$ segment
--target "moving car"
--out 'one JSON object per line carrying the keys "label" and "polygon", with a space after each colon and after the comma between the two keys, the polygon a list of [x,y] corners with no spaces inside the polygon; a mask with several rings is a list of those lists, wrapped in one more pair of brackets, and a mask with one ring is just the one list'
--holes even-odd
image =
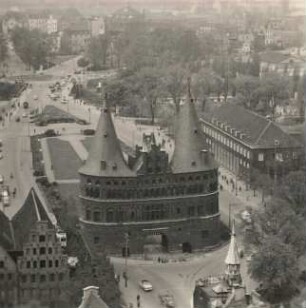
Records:
{"label": "moving car", "polygon": [[153,287],[151,283],[147,280],[141,280],[139,283],[140,288],[145,291],[152,291],[153,289]]}

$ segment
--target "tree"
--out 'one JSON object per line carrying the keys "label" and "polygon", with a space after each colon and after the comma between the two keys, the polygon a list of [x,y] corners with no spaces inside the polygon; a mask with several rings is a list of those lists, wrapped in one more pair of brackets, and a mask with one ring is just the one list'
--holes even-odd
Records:
{"label": "tree", "polygon": [[23,62],[29,66],[35,69],[35,70],[40,68],[40,66],[45,66],[47,63],[47,57],[49,54],[51,49],[50,40],[46,37],[44,33],[40,32],[39,30],[35,30],[31,31],[25,28],[16,27],[12,33],[12,39],[16,52]]}
{"label": "tree", "polygon": [[267,74],[261,78],[259,87],[256,91],[256,95],[258,95],[259,99],[265,103],[266,107],[266,111],[270,111],[270,112],[274,117],[276,107],[281,104],[285,100],[289,100],[291,92],[290,87],[290,82],[288,78],[277,74]]}
{"label": "tree", "polygon": [[8,51],[7,42],[3,34],[0,34],[0,64],[1,64],[3,68],[4,66],[6,58],[7,60],[8,55]]}
{"label": "tree", "polygon": [[261,295],[271,303],[280,303],[289,301],[292,297],[298,293],[298,280],[299,274],[297,257],[292,253],[291,246],[285,244],[276,236],[271,236],[264,239],[256,254],[253,256],[249,266],[249,272],[255,280],[261,283]]}
{"label": "tree", "polygon": [[292,208],[292,206],[285,201],[280,199],[273,199],[267,203],[265,209],[254,211],[252,222],[251,229],[246,236],[246,242],[258,249],[264,242],[268,238],[273,237],[277,237],[285,244],[291,246],[291,253],[299,257],[304,253],[305,245],[305,240],[304,236],[305,224],[302,216],[296,214]]}
{"label": "tree", "polygon": [[96,70],[102,69],[106,66],[108,49],[110,44],[110,43],[109,39],[107,35],[100,35],[96,37],[92,37],[88,46],[86,53],[87,57],[91,64],[93,69]]}
{"label": "tree", "polygon": [[177,113],[179,112],[180,106],[180,102],[182,94],[184,90],[184,79],[186,79],[186,72],[181,66],[177,65],[174,65],[169,67],[165,70],[165,74],[164,81],[163,83],[166,91],[170,95],[172,99]]}
{"label": "tree", "polygon": [[259,88],[260,82],[258,78],[248,75],[241,75],[236,78],[234,82],[237,93],[241,94],[244,99],[244,106],[247,108],[255,108],[258,102],[256,99],[255,94],[255,90]]}
{"label": "tree", "polygon": [[195,99],[201,101],[202,111],[203,112],[204,112],[206,104],[207,99],[211,94],[214,91],[220,92],[217,88],[218,86],[222,87],[222,82],[218,83],[218,78],[211,70],[205,69],[201,69],[195,76],[195,81],[193,87],[193,92]]}
{"label": "tree", "polygon": [[286,200],[291,206],[294,211],[298,214],[305,216],[305,171],[303,170],[291,172],[283,178],[281,185],[277,188],[277,195],[282,199]]}
{"label": "tree", "polygon": [[135,94],[140,95],[144,101],[148,103],[151,112],[152,124],[153,126],[155,123],[155,117],[158,97],[159,99],[163,92],[162,88],[161,75],[159,69],[152,68],[146,67],[148,68],[144,68],[135,75],[135,85],[134,90]]}

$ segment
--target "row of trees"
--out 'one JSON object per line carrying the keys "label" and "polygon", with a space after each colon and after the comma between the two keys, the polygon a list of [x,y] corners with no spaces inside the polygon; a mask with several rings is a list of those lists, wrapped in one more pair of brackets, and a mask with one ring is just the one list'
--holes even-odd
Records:
{"label": "row of trees", "polygon": [[249,270],[251,276],[261,284],[261,293],[265,299],[272,303],[284,303],[288,302],[298,293],[302,284],[301,277],[301,271],[299,267],[300,260],[305,252],[305,207],[304,203],[305,197],[305,176],[304,171],[297,171],[288,174],[279,185],[275,188],[273,198],[266,204],[264,208],[253,212],[252,217],[252,223],[245,236],[245,242],[247,246],[256,251],[250,263]]}

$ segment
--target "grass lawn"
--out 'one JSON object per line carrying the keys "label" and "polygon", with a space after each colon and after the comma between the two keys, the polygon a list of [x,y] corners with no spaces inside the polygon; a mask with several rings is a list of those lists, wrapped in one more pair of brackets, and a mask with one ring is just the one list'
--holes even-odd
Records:
{"label": "grass lawn", "polygon": [[78,170],[82,163],[79,157],[72,147],[68,141],[63,141],[56,138],[48,138],[47,140],[49,148],[51,161],[52,161],[53,169],[56,181],[57,180],[79,179]]}
{"label": "grass lawn", "polygon": [[80,215],[80,205],[81,203],[79,197],[79,184],[75,183],[64,184],[60,183],[62,184],[58,184],[58,189],[62,199],[67,201],[68,209],[68,214],[71,215]]}

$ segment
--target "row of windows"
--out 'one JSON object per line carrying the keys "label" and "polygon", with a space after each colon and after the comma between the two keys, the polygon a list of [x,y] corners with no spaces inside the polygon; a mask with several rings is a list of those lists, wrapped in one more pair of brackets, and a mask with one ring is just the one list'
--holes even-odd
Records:
{"label": "row of windows", "polygon": [[214,214],[218,212],[218,207],[216,202],[213,201],[205,205],[192,205],[188,207],[184,207],[176,206],[174,214],[170,212],[170,208],[167,206],[158,204],[154,205],[149,205],[145,207],[142,212],[134,211],[125,212],[121,209],[116,210],[108,209],[104,218],[103,213],[97,210],[93,211],[87,209],[85,214],[86,220],[91,221],[98,222],[103,221],[110,222],[133,221],[146,221],[164,219],[168,219],[178,217],[188,217],[210,215]]}
{"label": "row of windows", "polygon": [[208,184],[195,184],[187,186],[186,185],[182,186],[171,187],[165,188],[154,188],[148,189],[132,190],[112,189],[110,190],[100,189],[100,187],[95,187],[87,186],[85,189],[85,196],[94,198],[117,199],[145,198],[152,198],[161,197],[176,196],[192,194],[199,194],[215,192],[217,189],[217,182],[215,181]]}
{"label": "row of windows", "polygon": [[[53,253],[53,248],[51,247],[45,248],[47,247],[39,247],[39,249],[35,248],[32,248],[32,250],[30,248],[26,248],[25,253],[25,255],[31,255],[31,250],[33,255],[37,255],[38,252],[40,256],[41,255],[45,255],[46,253],[51,254]],[[58,249],[56,247],[55,250],[54,250],[56,254],[58,253]]]}
{"label": "row of windows", "polygon": [[101,186],[99,185],[104,184],[106,186],[112,186],[123,185],[121,186],[130,185],[134,186],[143,185],[149,185],[163,183],[177,183],[182,182],[199,181],[206,180],[210,178],[214,178],[216,174],[214,173],[216,172],[213,172],[202,175],[196,175],[182,176],[178,177],[174,176],[169,178],[165,178],[159,177],[161,178],[145,179],[141,179],[141,182],[128,182],[124,180],[120,181],[118,180],[102,182],[101,184],[100,180],[94,180],[90,178],[87,179],[86,183],[89,185],[96,185]]}
{"label": "row of windows", "polygon": [[45,301],[49,299],[47,298],[51,298],[53,301],[59,295],[61,295],[61,290],[58,286],[56,289],[50,288],[49,287],[46,289],[40,289],[36,288],[22,289],[20,290],[22,298],[29,298],[31,299],[36,298],[40,298]]}
{"label": "row of windows", "polygon": [[[21,261],[20,264],[20,269],[24,268],[24,266],[28,269],[32,268],[36,269],[37,268],[46,268],[48,265],[48,268],[52,268],[53,266],[56,268],[60,267],[59,266],[59,260],[38,260],[40,261],[35,260],[33,261],[26,261],[24,264],[24,261]],[[62,259],[62,266],[65,265],[65,261],[66,260]]]}
{"label": "row of windows", "polygon": [[65,274],[63,273],[58,273],[57,275],[53,273],[52,273],[48,275],[44,274],[33,274],[27,275],[25,274],[21,275],[21,282],[24,283],[30,282],[33,283],[39,282],[42,283],[46,282],[48,280],[49,282],[53,282],[57,280],[59,281],[63,281],[65,277]]}
{"label": "row of windows", "polygon": [[9,281],[13,279],[13,274],[11,273],[3,274],[5,273],[0,273],[0,281],[7,280]]}
{"label": "row of windows", "polygon": [[51,234],[46,235],[48,236],[44,235],[40,235],[32,234],[32,241],[35,242],[43,243],[47,241],[45,240],[52,241],[52,237],[53,238],[55,237]]}
{"label": "row of windows", "polygon": [[[230,138],[226,137],[219,133],[205,126],[204,125],[203,129],[206,134],[216,140],[228,147],[232,149],[242,155],[249,159],[250,157],[250,151],[244,147],[234,141]],[[209,140],[207,139],[206,141],[208,142]]]}

